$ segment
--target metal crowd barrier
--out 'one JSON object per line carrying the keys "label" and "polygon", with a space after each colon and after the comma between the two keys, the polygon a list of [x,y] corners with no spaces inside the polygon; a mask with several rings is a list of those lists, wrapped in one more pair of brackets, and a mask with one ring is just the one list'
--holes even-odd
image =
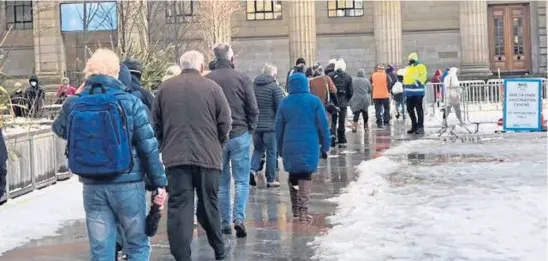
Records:
{"label": "metal crowd barrier", "polygon": [[59,138],[48,128],[39,130],[21,133],[12,135],[8,134],[6,138],[6,143],[10,156],[7,166],[7,182],[6,193],[0,200],[0,202],[26,194],[38,189],[54,184],[58,181],[70,178],[71,174],[68,170],[68,163],[64,154],[65,148],[65,141]]}
{"label": "metal crowd barrier", "polygon": [[[484,124],[497,123],[503,116],[503,101],[504,97],[503,84],[504,79],[492,79],[487,81],[478,80],[464,81],[460,81],[461,94],[460,101],[462,116],[462,120],[467,124],[475,124],[477,133],[480,124]],[[442,84],[438,83],[429,83],[426,85],[425,104],[426,111],[431,110],[431,113],[435,114],[440,112],[447,111],[447,97],[442,97],[445,95],[440,95],[442,88]],[[547,86],[548,80],[542,77],[542,89],[541,94],[543,101],[543,109],[548,108],[547,95],[548,95]],[[447,127],[442,124],[440,132],[444,132]]]}

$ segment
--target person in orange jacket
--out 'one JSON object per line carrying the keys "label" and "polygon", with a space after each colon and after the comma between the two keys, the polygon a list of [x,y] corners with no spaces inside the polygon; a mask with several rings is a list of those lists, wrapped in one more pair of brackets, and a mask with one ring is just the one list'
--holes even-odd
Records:
{"label": "person in orange jacket", "polygon": [[376,119],[377,127],[382,129],[383,125],[389,125],[390,121],[390,101],[389,103],[390,92],[391,80],[388,74],[386,74],[384,66],[382,64],[378,64],[376,72],[371,75],[372,93],[373,102],[375,107]]}

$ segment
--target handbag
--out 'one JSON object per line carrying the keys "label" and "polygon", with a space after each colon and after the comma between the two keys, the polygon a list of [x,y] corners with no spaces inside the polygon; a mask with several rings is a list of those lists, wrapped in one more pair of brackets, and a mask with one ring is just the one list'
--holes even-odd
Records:
{"label": "handbag", "polygon": [[338,108],[333,102],[330,97],[330,95],[329,86],[327,81],[325,78],[325,76],[322,76],[323,81],[326,88],[326,94],[327,100],[325,106],[327,112],[331,114],[332,114],[337,112]]}

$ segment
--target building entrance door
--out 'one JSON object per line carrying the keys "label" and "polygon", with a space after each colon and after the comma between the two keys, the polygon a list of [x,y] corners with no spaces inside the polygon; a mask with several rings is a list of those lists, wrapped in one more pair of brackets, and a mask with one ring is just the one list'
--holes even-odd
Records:
{"label": "building entrance door", "polygon": [[529,4],[513,4],[511,5],[489,5],[489,35],[490,67],[495,74],[499,68],[502,73],[509,74],[521,74],[530,72],[531,62],[531,48],[530,27]]}

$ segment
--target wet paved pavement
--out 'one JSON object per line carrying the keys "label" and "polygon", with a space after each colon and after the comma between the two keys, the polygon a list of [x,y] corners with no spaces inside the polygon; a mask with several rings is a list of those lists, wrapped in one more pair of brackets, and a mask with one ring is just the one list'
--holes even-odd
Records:
{"label": "wet paved pavement", "polygon": [[[317,235],[330,228],[325,218],[334,213],[336,206],[326,200],[339,194],[344,187],[356,178],[354,167],[363,161],[379,155],[383,151],[400,143],[409,138],[401,126],[396,125],[389,129],[378,130],[373,128],[370,132],[347,133],[349,142],[347,148],[335,148],[327,160],[321,160],[319,172],[313,176],[313,190],[310,211],[314,218],[313,224],[306,226],[293,223],[287,181],[287,173],[280,171],[281,189],[266,189],[262,181],[258,187],[251,189],[247,212],[247,218],[248,238],[236,240],[235,236],[229,237],[234,247],[230,258],[226,259],[235,261],[256,260],[275,261],[290,260],[294,261],[309,260],[314,251],[307,245]],[[60,230],[58,236],[45,238],[33,241],[21,247],[5,253],[0,257],[0,261],[24,261],[39,260],[43,261],[88,260],[88,248],[86,228],[83,219],[67,225]],[[174,260],[170,254],[166,230],[166,218],[163,218],[158,233],[152,240],[153,247],[151,260],[158,261],[169,261]],[[194,261],[214,260],[214,254],[208,244],[204,231],[200,227],[195,232],[195,237],[192,248]],[[164,211],[163,217],[167,217]]]}

